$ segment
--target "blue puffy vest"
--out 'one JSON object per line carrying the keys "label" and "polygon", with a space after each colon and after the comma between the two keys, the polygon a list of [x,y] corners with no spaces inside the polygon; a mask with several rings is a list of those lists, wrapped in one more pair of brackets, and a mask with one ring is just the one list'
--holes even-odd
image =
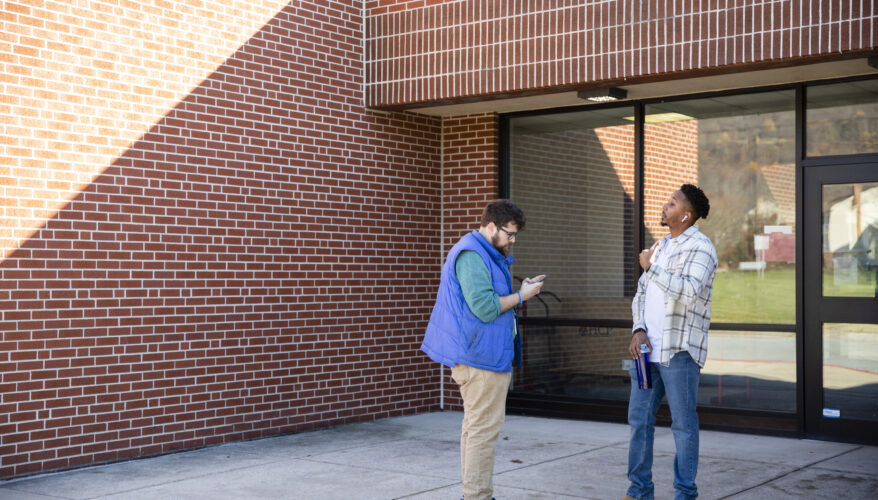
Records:
{"label": "blue puffy vest", "polygon": [[466,235],[450,250],[442,269],[440,285],[437,297],[421,348],[433,360],[450,367],[459,364],[496,372],[511,372],[513,361],[520,367],[520,335],[513,336],[513,330],[516,326],[516,307],[506,311],[490,322],[484,322],[472,313],[464,298],[455,270],[456,259],[462,251],[471,250],[478,252],[491,274],[494,291],[501,296],[513,293],[511,274],[508,268],[514,261],[513,257],[505,257],[476,230]]}

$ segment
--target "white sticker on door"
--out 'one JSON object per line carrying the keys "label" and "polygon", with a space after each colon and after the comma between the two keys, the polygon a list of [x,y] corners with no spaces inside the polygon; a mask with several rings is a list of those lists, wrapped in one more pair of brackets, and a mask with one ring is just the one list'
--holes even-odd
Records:
{"label": "white sticker on door", "polygon": [[823,416],[829,418],[840,418],[840,409],[827,408],[823,408]]}

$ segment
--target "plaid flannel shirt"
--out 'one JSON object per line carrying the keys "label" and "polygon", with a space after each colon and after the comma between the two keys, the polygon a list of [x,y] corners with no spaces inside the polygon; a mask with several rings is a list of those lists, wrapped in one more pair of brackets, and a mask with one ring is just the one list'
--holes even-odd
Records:
{"label": "plaid flannel shirt", "polygon": [[715,249],[710,240],[694,225],[674,239],[667,235],[661,241],[661,252],[670,252],[666,261],[667,269],[654,264],[640,277],[636,294],[632,303],[633,331],[646,328],[644,317],[647,286],[652,280],[665,295],[665,317],[660,358],[661,365],[668,366],[673,354],[687,350],[699,366],[703,367],[707,357],[708,330],[710,322],[712,289],[718,261]]}

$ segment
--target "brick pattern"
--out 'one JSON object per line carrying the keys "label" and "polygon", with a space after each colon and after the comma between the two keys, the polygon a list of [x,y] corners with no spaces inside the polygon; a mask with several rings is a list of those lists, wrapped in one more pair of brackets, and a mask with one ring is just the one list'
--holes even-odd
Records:
{"label": "brick pattern", "polygon": [[512,143],[512,171],[511,188],[513,200],[520,203],[528,218],[528,227],[515,247],[515,274],[524,277],[547,273],[551,276],[544,289],[554,294],[528,304],[527,313],[536,316],[608,318],[623,319],[630,317],[630,298],[634,294],[628,269],[633,258],[630,236],[633,232],[633,190],[634,176],[633,125],[617,125],[596,128],[531,133],[527,131],[513,133]]}
{"label": "brick pattern", "polygon": [[488,0],[458,0],[443,2],[389,1],[367,2],[368,19],[366,37],[370,106],[391,107],[539,91],[556,92],[578,87],[637,83],[665,75],[681,74],[692,75],[770,67],[795,61],[805,62],[867,52],[877,47],[878,11],[874,2],[855,0],[824,0],[805,2],[790,0],[696,0],[640,1],[636,0],[557,2],[538,0],[507,2]]}
{"label": "brick pattern", "polygon": [[687,183],[698,185],[698,120],[687,120],[682,121],[644,125],[644,223],[647,228],[645,246],[668,234],[668,229],[660,225],[662,208],[672,193],[679,189],[682,184]]}
{"label": "brick pattern", "polygon": [[[221,64],[246,40],[269,21],[286,2],[265,0],[256,2],[213,2],[179,1],[173,9],[148,2],[94,2],[90,9],[63,2],[4,2],[1,14],[4,28],[0,43],[2,136],[2,224],[0,228],[0,246],[7,255],[95,178]],[[184,107],[193,114],[223,105],[223,89],[215,89]],[[249,58],[261,58],[260,64],[282,55],[266,44],[277,42],[266,39],[244,50]],[[287,104],[276,89],[263,89],[253,102],[267,107]],[[287,58],[299,47],[294,44],[283,51]],[[204,130],[201,135],[206,148],[211,131]],[[217,141],[226,128],[215,124]],[[278,139],[259,134],[254,137],[266,141]],[[240,128],[251,128],[242,119]]]}
{"label": "brick pattern", "polygon": [[779,216],[778,224],[793,226],[792,227],[795,234],[795,164],[787,163],[761,166],[760,169],[774,201],[777,205]]}
{"label": "brick pattern", "polygon": [[[88,8],[57,2],[3,2],[0,42],[0,177],[3,257],[0,272],[0,477],[7,478],[324,426],[436,409],[439,391],[435,365],[418,351],[438,280],[440,250],[434,235],[440,216],[440,120],[411,114],[374,112],[364,108],[361,2],[180,1],[168,2],[91,2]],[[459,159],[457,204],[468,207],[471,164]],[[496,177],[494,152],[482,152],[484,182]],[[480,138],[491,151],[495,133],[487,124]]]}

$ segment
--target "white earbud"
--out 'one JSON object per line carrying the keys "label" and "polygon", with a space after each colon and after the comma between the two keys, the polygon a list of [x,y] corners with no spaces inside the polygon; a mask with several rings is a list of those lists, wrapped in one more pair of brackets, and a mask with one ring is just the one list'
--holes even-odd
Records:
{"label": "white earbud", "polygon": [[686,221],[688,219],[688,215],[684,215],[684,218],[683,216],[682,221]]}

